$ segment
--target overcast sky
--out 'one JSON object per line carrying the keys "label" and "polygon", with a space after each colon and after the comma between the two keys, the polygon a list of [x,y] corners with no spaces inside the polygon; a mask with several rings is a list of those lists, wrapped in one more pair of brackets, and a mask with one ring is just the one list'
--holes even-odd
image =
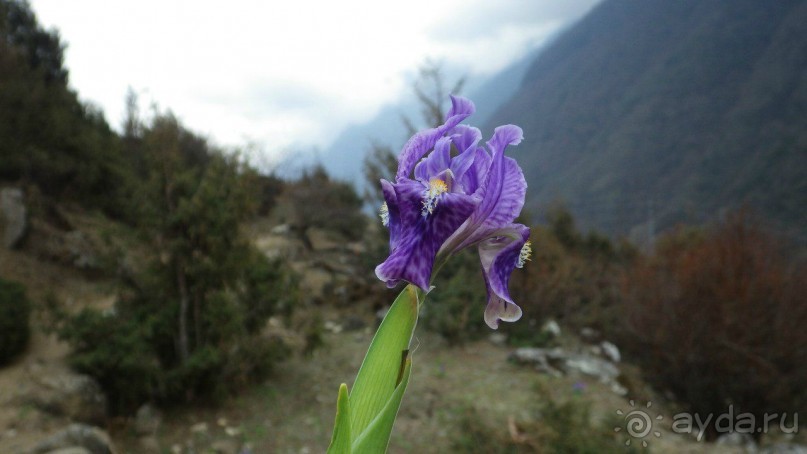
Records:
{"label": "overcast sky", "polygon": [[189,128],[223,145],[256,144],[269,155],[299,147],[325,147],[345,125],[370,118],[382,104],[408,94],[410,76],[428,57],[462,69],[470,77],[481,77],[498,71],[589,10],[598,0],[413,0],[394,2],[371,0],[317,1],[310,0],[276,1],[247,0],[215,1],[189,1],[29,0],[40,22],[47,28],[56,27],[67,44],[66,59],[71,84],[82,100],[101,106],[112,126],[118,128],[122,121],[127,87],[132,87],[140,96],[142,109],[155,101],[161,109],[171,109]]}

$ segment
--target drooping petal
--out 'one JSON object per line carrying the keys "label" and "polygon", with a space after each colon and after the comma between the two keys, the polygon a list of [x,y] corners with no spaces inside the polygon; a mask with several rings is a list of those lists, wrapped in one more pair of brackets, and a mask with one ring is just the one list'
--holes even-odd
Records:
{"label": "drooping petal", "polygon": [[386,180],[382,179],[380,181],[382,192],[387,208],[387,214],[388,218],[387,223],[390,233],[390,250],[394,249],[400,235],[401,228],[400,215],[397,198],[393,184]]}
{"label": "drooping petal", "polygon": [[479,252],[485,281],[488,292],[488,305],[486,309],[485,318],[488,325],[495,329],[499,325],[496,320],[515,321],[521,316],[521,310],[513,301],[509,293],[508,286],[511,274],[519,263],[523,248],[529,237],[530,229],[520,224],[514,224],[506,228],[495,232],[493,236],[479,243]]}
{"label": "drooping petal", "polygon": [[497,329],[501,321],[512,322],[518,321],[522,315],[522,310],[518,305],[506,301],[493,294],[489,299],[484,314],[484,318],[487,325],[493,329]]}
{"label": "drooping petal", "polygon": [[396,174],[396,183],[409,177],[416,163],[435,146],[437,140],[451,130],[475,111],[475,107],[471,101],[465,98],[451,96],[452,106],[448,114],[444,124],[436,128],[429,129],[416,133],[404,146],[398,158],[398,170]]}
{"label": "drooping petal", "polygon": [[478,200],[468,195],[457,193],[442,193],[433,211],[426,216],[422,215],[424,186],[418,182],[410,182],[392,185],[395,190],[401,226],[400,234],[387,259],[376,268],[376,275],[389,286],[393,286],[401,280],[411,282],[425,291],[429,290],[432,270],[436,254],[443,243],[468,217],[476,207]]}

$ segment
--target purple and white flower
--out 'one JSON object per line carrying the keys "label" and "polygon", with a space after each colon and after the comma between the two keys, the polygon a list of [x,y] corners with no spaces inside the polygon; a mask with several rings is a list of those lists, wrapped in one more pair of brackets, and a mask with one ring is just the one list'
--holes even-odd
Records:
{"label": "purple and white flower", "polygon": [[529,227],[514,222],[523,207],[527,184],[516,161],[504,155],[505,147],[519,144],[523,137],[522,129],[513,125],[498,126],[486,147],[478,145],[483,136],[477,128],[459,124],[476,111],[473,103],[466,98],[451,96],[452,106],[443,125],[416,133],[405,145],[398,158],[399,166],[394,183],[380,180],[385,201],[381,210],[382,223],[390,229],[390,256],[376,268],[376,275],[390,287],[406,280],[427,292],[431,289],[432,274],[451,256],[462,249],[477,245],[488,295],[485,322],[495,330],[500,321],[516,322],[521,316],[522,310],[511,298],[507,287],[513,268],[521,267],[530,256]]}

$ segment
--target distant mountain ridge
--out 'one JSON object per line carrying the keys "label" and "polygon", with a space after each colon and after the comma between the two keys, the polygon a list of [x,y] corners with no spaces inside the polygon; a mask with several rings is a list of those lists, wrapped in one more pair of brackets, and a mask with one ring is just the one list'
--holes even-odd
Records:
{"label": "distant mountain ridge", "polygon": [[528,208],[540,211],[556,200],[563,200],[584,226],[619,234],[665,227],[680,221],[704,221],[724,209],[748,203],[774,226],[803,237],[807,219],[807,32],[807,0],[764,2],[753,0],[606,0],[547,47],[532,63],[518,92],[491,117],[487,127],[510,122],[525,128],[525,142],[509,151],[522,164],[529,184]]}

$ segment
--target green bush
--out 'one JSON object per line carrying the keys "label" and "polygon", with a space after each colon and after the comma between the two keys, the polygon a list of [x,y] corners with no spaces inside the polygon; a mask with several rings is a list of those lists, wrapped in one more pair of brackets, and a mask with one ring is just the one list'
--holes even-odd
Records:
{"label": "green bush", "polygon": [[486,294],[484,282],[476,251],[465,251],[454,257],[443,267],[436,279],[435,287],[430,293],[423,307],[421,321],[426,328],[440,334],[451,344],[458,344],[478,338],[490,332],[484,321],[484,311],[486,304]]}
{"label": "green bush", "polygon": [[0,364],[6,363],[26,348],[30,335],[29,321],[31,309],[31,304],[26,297],[24,287],[20,284],[0,279]]}

